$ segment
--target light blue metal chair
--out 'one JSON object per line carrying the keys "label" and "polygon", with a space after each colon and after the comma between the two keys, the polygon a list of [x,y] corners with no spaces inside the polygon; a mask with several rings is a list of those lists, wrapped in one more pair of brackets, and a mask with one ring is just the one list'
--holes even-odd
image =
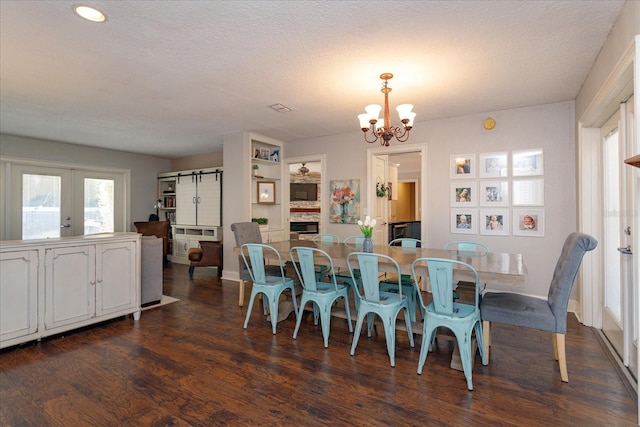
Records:
{"label": "light blue metal chair", "polygon": [[[479,277],[477,271],[470,265],[461,261],[437,258],[417,258],[412,265],[412,274],[417,277],[416,268],[427,266],[432,291],[433,301],[426,307],[421,296],[418,292],[419,301],[423,308],[425,315],[423,326],[423,335],[417,373],[421,374],[431,345],[434,341],[436,330],[440,327],[445,327],[451,330],[456,338],[468,389],[473,391],[472,376],[472,369],[475,355],[472,351],[472,336],[474,331],[483,366],[487,365],[488,361],[484,345],[481,319],[479,305]],[[467,268],[475,280],[475,303],[472,305],[453,302],[453,270],[454,265],[458,267]]]}
{"label": "light blue metal chair", "polygon": [[[313,236],[312,239],[313,242],[320,245],[335,245],[340,243],[339,237],[334,234],[328,234],[318,234]],[[316,265],[315,269],[317,281],[323,281],[327,275],[329,271],[329,267],[326,265]]]}
{"label": "light blue metal chair", "polygon": [[[258,294],[263,294],[265,299],[264,303],[266,316],[266,304],[268,303],[272,326],[272,333],[276,334],[278,318],[278,302],[280,294],[286,290],[291,292],[295,316],[299,316],[293,280],[285,276],[282,260],[278,251],[269,245],[259,244],[245,244],[241,246],[241,255],[253,282],[252,289],[244,325],[244,329],[246,329],[250,318],[255,298]],[[265,271],[264,252],[271,251],[278,260],[278,264],[280,267],[280,275],[276,276],[266,276]]]}
{"label": "light blue metal chair", "polygon": [[445,245],[444,249],[448,251],[457,251],[458,255],[478,256],[483,255],[491,251],[485,244],[479,242],[467,241],[452,241]]}
{"label": "light blue metal chair", "polygon": [[[295,269],[303,288],[300,306],[300,314],[297,319],[293,335],[296,340],[302,318],[302,314],[305,306],[309,302],[313,302],[314,314],[314,324],[317,325],[319,312],[325,348],[327,348],[330,331],[331,308],[338,298],[343,298],[346,312],[349,331],[353,332],[348,296],[349,290],[348,286],[337,283],[333,274],[334,268],[332,259],[326,252],[319,249],[306,247],[293,247],[290,251],[290,257],[294,262]],[[326,258],[329,267],[330,283],[318,281],[315,269],[314,257]]]}
{"label": "light blue metal chair", "polygon": [[[354,303],[357,311],[359,307],[359,299],[355,295],[361,287],[361,279],[360,281],[361,274],[359,269],[354,269],[353,275],[347,270],[335,272],[336,282],[348,285],[353,292]],[[363,249],[364,236],[348,236],[343,240],[343,244],[353,249],[353,251],[358,251]]]}
{"label": "light blue metal chair", "polygon": [[[467,241],[454,241],[446,244],[444,249],[450,252],[454,252],[460,256],[472,257],[483,256],[490,252],[490,250],[487,245],[479,242]],[[455,288],[466,289],[473,285],[473,283],[462,281],[458,281]],[[454,290],[454,300],[460,299],[460,293],[456,290]],[[483,293],[486,288],[486,282],[480,291],[480,302],[481,302]]]}
{"label": "light blue metal chair", "polygon": [[394,266],[400,278],[400,268],[396,261],[390,257],[381,254],[360,252],[353,252],[348,255],[347,264],[353,275],[352,263],[357,263],[361,273],[362,291],[356,292],[356,299],[360,299],[356,327],[353,338],[350,354],[354,355],[365,317],[368,322],[368,336],[371,337],[371,332],[375,315],[377,314],[383,322],[388,354],[390,358],[390,366],[395,367],[395,352],[396,320],[400,311],[404,310],[405,324],[411,347],[415,346],[409,312],[409,300],[402,292],[402,287],[399,287],[397,293],[384,292],[380,291],[379,282],[379,262]]}
{"label": "light blue metal chair", "polygon": [[[409,300],[411,322],[416,322],[417,318],[416,313],[416,309],[419,309],[416,292],[417,287],[414,287],[412,274],[401,274],[400,279],[400,285],[404,294],[406,295]],[[412,251],[419,246],[424,247],[422,240],[413,238],[399,238],[392,240],[389,244],[389,246],[399,246],[403,250],[407,250]],[[391,292],[397,292],[398,284],[398,278],[389,275],[385,275],[385,277],[380,283],[380,287],[382,291]]]}

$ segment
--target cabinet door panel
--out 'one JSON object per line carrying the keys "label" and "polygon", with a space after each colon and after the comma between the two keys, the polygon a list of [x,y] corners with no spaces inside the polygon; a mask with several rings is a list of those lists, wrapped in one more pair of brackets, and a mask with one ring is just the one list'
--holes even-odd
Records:
{"label": "cabinet door panel", "polygon": [[220,226],[221,222],[221,176],[217,174],[203,174],[198,179],[198,186],[197,190],[198,194],[197,218],[199,226]]}
{"label": "cabinet door panel", "polygon": [[45,255],[45,328],[49,329],[74,323],[95,317],[95,246],[87,246],[47,249]]}
{"label": "cabinet door panel", "polygon": [[0,254],[0,340],[7,340],[37,332],[38,322],[37,288],[38,284],[38,251],[23,251],[9,252]]}
{"label": "cabinet door panel", "polygon": [[135,287],[136,279],[136,246],[134,242],[123,242],[101,245],[97,245],[96,264],[96,315],[100,316],[137,306],[139,298]]}
{"label": "cabinet door panel", "polygon": [[176,223],[181,224],[196,225],[196,203],[197,199],[196,188],[196,176],[183,176],[176,180]]}

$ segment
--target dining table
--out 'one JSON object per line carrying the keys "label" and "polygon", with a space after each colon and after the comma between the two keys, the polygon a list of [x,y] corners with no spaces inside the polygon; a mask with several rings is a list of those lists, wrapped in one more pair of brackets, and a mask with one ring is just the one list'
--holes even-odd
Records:
{"label": "dining table", "polygon": [[[464,262],[472,266],[478,272],[481,283],[515,285],[523,284],[526,276],[526,269],[522,254],[517,254],[497,252],[473,252],[435,248],[412,248],[397,246],[373,245],[373,253],[387,255],[398,263],[402,274],[412,274],[411,268],[414,260],[424,257],[450,259]],[[326,252],[332,259],[337,271],[348,271],[347,258],[350,253],[362,251],[362,245],[343,243],[330,244],[305,240],[288,240],[268,243],[280,254],[283,261],[290,261],[290,249],[297,246],[318,248]],[[454,273],[457,280],[471,280],[471,277],[464,268],[455,268]],[[395,266],[381,261],[379,267],[381,271],[390,272],[395,271]],[[416,272],[422,275],[426,275],[426,267],[418,267]]]}

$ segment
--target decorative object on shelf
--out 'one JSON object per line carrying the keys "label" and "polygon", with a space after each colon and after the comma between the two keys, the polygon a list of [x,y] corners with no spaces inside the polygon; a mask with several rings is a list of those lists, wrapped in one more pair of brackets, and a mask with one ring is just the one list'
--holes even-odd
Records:
{"label": "decorative object on shelf", "polygon": [[258,218],[252,218],[251,222],[256,222],[261,230],[267,230],[268,228],[268,218],[260,217]]}
{"label": "decorative object on shelf", "polygon": [[360,206],[360,180],[356,179],[352,180],[338,180],[330,182],[331,194],[331,201],[330,222],[335,223],[350,224],[355,224],[359,218]]}
{"label": "decorative object on shelf", "polygon": [[311,171],[305,166],[306,164],[307,163],[302,163],[302,165],[298,170],[301,176],[306,176]]}
{"label": "decorative object on shelf", "polygon": [[373,249],[373,245],[372,236],[374,228],[376,224],[376,220],[374,219],[372,220],[369,215],[366,215],[364,223],[362,220],[358,220],[357,223],[362,233],[365,238],[363,242],[363,251],[365,252],[372,253]]}
{"label": "decorative object on shelf", "polygon": [[256,177],[258,177],[258,172],[259,166],[256,164],[255,163],[252,167],[253,172],[253,176]]}
{"label": "decorative object on shelf", "polygon": [[376,196],[380,198],[385,197],[386,197],[390,190],[390,187],[381,182],[377,182],[376,185]]}
{"label": "decorative object on shelf", "polygon": [[[409,104],[404,104],[400,105],[396,108],[403,126],[397,127],[392,125],[389,116],[389,110],[388,95],[392,89],[388,87],[388,80],[394,77],[392,73],[383,73],[379,77],[384,80],[381,91],[384,95],[384,104],[383,119],[379,122],[379,114],[382,107],[376,104],[372,104],[365,107],[366,113],[358,115],[362,132],[363,131],[365,139],[369,144],[378,141],[381,146],[390,146],[389,141],[395,137],[398,142],[403,142],[407,141],[409,137],[409,133],[412,128],[416,113],[412,112],[413,105]],[[370,140],[366,136],[370,128],[372,129],[371,135],[374,139]]]}
{"label": "decorative object on shelf", "polygon": [[263,160],[269,160],[270,152],[271,151],[267,148],[260,148],[260,158]]}
{"label": "decorative object on shelf", "polygon": [[257,203],[262,204],[275,204],[275,182],[269,181],[258,181],[257,184]]}
{"label": "decorative object on shelf", "polygon": [[278,161],[279,163],[279,149],[275,149],[271,152],[270,156],[270,160],[277,163]]}

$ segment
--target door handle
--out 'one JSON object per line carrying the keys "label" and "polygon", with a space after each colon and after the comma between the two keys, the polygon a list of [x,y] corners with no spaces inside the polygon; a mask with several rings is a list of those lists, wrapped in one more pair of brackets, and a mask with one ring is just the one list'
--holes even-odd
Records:
{"label": "door handle", "polygon": [[628,246],[624,248],[620,247],[616,249],[620,252],[620,253],[628,255],[632,255],[633,254],[632,250],[630,246]]}

